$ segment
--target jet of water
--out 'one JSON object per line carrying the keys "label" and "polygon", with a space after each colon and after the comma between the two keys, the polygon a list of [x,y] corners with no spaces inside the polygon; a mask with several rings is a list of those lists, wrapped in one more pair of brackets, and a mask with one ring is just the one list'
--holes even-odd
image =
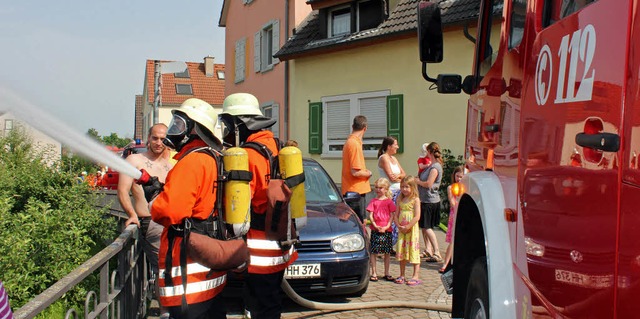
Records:
{"label": "jet of water", "polygon": [[136,179],[140,178],[141,172],[133,166],[98,142],[86,135],[77,132],[58,119],[21,98],[14,93],[5,88],[0,87],[0,114],[8,112],[40,131],[65,145],[84,157],[97,163],[101,163],[107,165],[112,169]]}

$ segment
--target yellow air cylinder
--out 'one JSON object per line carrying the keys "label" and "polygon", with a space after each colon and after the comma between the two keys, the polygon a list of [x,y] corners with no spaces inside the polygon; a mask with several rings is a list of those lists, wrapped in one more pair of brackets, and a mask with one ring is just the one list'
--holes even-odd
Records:
{"label": "yellow air cylinder", "polygon": [[233,147],[224,151],[223,161],[225,171],[230,172],[229,179],[225,182],[224,189],[224,220],[227,226],[228,230],[232,232],[231,236],[235,237],[244,235],[248,232],[250,224],[250,211],[251,195],[250,185],[248,180],[239,180],[234,178],[233,171],[244,171],[248,172],[249,168],[248,161],[248,154],[243,148]]}
{"label": "yellow air cylinder", "polygon": [[[281,149],[279,155],[279,164],[282,178],[284,179],[301,174],[304,174],[302,160],[302,153],[297,147],[289,146]],[[291,217],[295,221],[296,229],[298,230],[306,226],[307,221],[306,200],[304,182],[293,187],[291,198],[289,204],[289,213]]]}

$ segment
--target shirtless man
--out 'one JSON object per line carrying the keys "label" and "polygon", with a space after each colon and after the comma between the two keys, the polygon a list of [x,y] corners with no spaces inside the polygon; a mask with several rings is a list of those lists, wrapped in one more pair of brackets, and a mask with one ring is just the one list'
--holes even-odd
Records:
{"label": "shirtless man", "polygon": [[[153,272],[157,277],[158,271],[158,254],[160,242],[160,238],[163,230],[162,226],[152,221],[148,203],[145,198],[143,187],[135,183],[133,178],[120,173],[117,191],[118,198],[122,207],[129,217],[125,223],[125,228],[131,224],[136,224],[140,229],[141,238],[143,245],[143,249],[149,260]],[[157,176],[160,182],[164,183],[168,173],[173,166],[167,155],[169,151],[163,143],[167,132],[167,125],[160,123],[152,126],[149,130],[146,152],[139,154],[131,154],[125,160],[130,163],[138,169],[145,169],[152,176]],[[133,204],[129,193],[131,191],[134,202]]]}

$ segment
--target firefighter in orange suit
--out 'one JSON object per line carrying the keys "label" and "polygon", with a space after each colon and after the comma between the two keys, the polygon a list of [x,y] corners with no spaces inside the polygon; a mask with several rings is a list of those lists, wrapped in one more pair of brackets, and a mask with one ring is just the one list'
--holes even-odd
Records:
{"label": "firefighter in orange suit", "polygon": [[181,238],[172,233],[184,226],[183,221],[187,218],[195,224],[207,219],[212,212],[216,201],[216,183],[218,175],[215,157],[200,151],[206,147],[218,152],[222,149],[221,138],[215,136],[218,113],[210,104],[198,99],[192,98],[187,100],[176,110],[172,110],[173,118],[167,132],[165,144],[177,151],[175,158],[179,161],[167,176],[163,191],[151,202],[151,212],[153,220],[165,227],[161,237],[159,253],[159,269],[160,303],[168,308],[172,318],[226,318],[226,311],[219,295],[226,283],[226,272],[212,270],[195,262],[186,254],[186,267],[181,267]]}
{"label": "firefighter in orange suit", "polygon": [[[270,172],[269,160],[252,148],[246,148],[249,160],[249,170],[254,175],[250,184],[252,196],[251,205],[251,226],[247,236],[247,244],[250,255],[250,261],[247,274],[245,278],[245,302],[252,318],[256,319],[269,318],[280,318],[282,307],[281,284],[285,269],[298,258],[294,246],[282,249],[277,241],[267,240],[265,236],[264,225],[264,217],[267,207],[267,188]],[[245,93],[237,93],[227,96],[223,103],[223,108],[220,118],[225,126],[225,142],[235,146],[241,146],[246,142],[257,142],[266,146],[275,157],[278,153],[278,149],[273,133],[266,129],[275,124],[275,120],[264,116],[261,111],[257,100],[253,95]]]}

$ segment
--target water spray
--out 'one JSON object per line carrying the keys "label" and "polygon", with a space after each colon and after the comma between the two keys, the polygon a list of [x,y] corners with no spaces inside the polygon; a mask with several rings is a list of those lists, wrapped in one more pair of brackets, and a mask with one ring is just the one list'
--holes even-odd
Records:
{"label": "water spray", "polygon": [[0,86],[0,114],[6,112],[10,113],[31,126],[63,144],[82,156],[95,162],[104,164],[121,173],[129,176],[135,179],[140,179],[142,172],[109,150],[103,145],[86,135],[80,134],[58,119],[39,108],[26,101],[7,89]]}

